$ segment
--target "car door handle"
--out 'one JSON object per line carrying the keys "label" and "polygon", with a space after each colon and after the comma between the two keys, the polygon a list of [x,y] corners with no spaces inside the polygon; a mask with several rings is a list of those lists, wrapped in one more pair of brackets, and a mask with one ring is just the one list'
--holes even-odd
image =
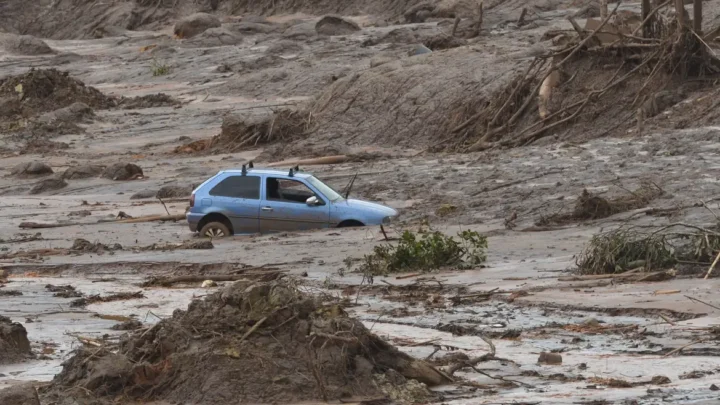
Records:
{"label": "car door handle", "polygon": [[264,211],[270,212],[274,209],[268,206],[265,207],[262,207],[261,210]]}

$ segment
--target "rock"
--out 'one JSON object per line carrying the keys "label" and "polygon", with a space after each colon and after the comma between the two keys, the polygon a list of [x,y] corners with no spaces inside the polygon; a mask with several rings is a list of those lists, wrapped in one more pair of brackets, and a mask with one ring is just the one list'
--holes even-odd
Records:
{"label": "rock", "polygon": [[144,173],[140,167],[134,164],[130,163],[124,163],[120,162],[112,165],[104,169],[101,175],[102,177],[113,180],[131,180],[143,177]]}
{"label": "rock", "polygon": [[719,388],[718,386],[714,384],[710,384],[712,385],[708,388],[712,391],[716,391],[720,390],[720,386]]}
{"label": "rock", "polygon": [[0,37],[0,45],[2,45],[8,53],[12,53],[18,55],[40,55],[53,54],[56,52],[42,40],[30,35],[19,35],[7,34]]}
{"label": "rock", "polygon": [[[30,354],[30,343],[27,337],[27,331],[21,324],[12,322],[9,318],[0,315],[0,364],[5,364],[20,361],[25,357]],[[6,404],[0,400],[0,404]]]}
{"label": "rock", "polygon": [[222,26],[218,18],[212,15],[204,13],[196,13],[182,19],[175,24],[173,32],[180,38],[191,38],[196,36],[211,28],[216,28]]}
{"label": "rock", "polygon": [[653,376],[651,380],[651,384],[658,385],[663,385],[671,383],[671,381],[668,377],[660,375],[656,376]]}
{"label": "rock", "polygon": [[164,199],[167,198],[182,198],[186,197],[189,198],[191,193],[192,193],[193,187],[192,185],[188,186],[168,185],[169,186],[164,186],[157,192],[156,197]]}
{"label": "rock", "polygon": [[142,199],[155,198],[158,193],[158,191],[157,190],[153,190],[147,189],[149,190],[143,190],[138,192],[134,194],[130,197],[131,200],[138,199]]}
{"label": "rock", "polygon": [[31,194],[39,194],[44,192],[58,190],[65,187],[69,184],[61,178],[50,178],[41,181],[35,184],[29,192]]}
{"label": "rock", "polygon": [[326,15],[317,22],[315,26],[315,30],[318,34],[331,36],[340,35],[348,35],[360,30],[360,28],[357,24],[353,22],[334,15]]}
{"label": "rock", "polygon": [[215,281],[211,280],[204,280],[201,286],[203,288],[217,287],[217,283]]}
{"label": "rock", "polygon": [[0,404],[5,405],[41,405],[36,391],[32,383],[26,383],[20,385],[12,386],[8,388],[0,390]]}
{"label": "rock", "polygon": [[42,162],[35,161],[33,162],[22,163],[17,165],[11,169],[11,175],[22,177],[37,176],[48,175],[53,173],[52,168],[48,165]]}
{"label": "rock", "polygon": [[538,359],[538,363],[543,364],[557,365],[562,364],[562,357],[559,353],[554,353],[542,352],[539,357]]}
{"label": "rock", "polygon": [[105,168],[104,166],[94,165],[83,165],[79,166],[71,167],[65,170],[62,174],[62,179],[82,179],[96,177],[100,176]]}

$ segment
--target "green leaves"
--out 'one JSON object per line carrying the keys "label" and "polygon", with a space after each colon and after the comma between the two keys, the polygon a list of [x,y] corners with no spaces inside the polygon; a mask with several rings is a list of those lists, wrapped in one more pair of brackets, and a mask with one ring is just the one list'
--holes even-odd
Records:
{"label": "green leaves", "polygon": [[402,235],[397,245],[386,244],[375,247],[373,253],[365,256],[360,269],[363,273],[370,275],[384,275],[391,273],[409,271],[421,271],[426,272],[445,267],[471,268],[486,262],[487,238],[474,231],[465,230],[458,233],[457,240],[438,231],[420,230],[417,234],[406,230]]}

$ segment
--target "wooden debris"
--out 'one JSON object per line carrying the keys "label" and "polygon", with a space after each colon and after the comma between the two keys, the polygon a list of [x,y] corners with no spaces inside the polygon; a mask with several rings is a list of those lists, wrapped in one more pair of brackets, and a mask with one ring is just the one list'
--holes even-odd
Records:
{"label": "wooden debris", "polygon": [[169,287],[176,284],[193,284],[193,285],[207,281],[221,282],[238,281],[242,280],[253,281],[271,281],[277,279],[282,276],[285,272],[277,271],[266,271],[261,273],[248,273],[232,275],[212,275],[184,276],[172,277],[168,278],[164,277],[151,278],[142,284],[142,287]]}

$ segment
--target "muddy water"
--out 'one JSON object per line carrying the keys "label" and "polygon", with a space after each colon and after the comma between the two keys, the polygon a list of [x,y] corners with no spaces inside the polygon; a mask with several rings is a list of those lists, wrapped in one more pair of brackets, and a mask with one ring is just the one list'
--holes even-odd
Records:
{"label": "muddy water", "polygon": [[[18,364],[0,366],[0,387],[15,381],[48,381],[61,370],[61,363],[70,356],[73,349],[79,345],[78,336],[101,340],[116,341],[123,332],[111,330],[120,321],[104,319],[100,316],[110,316],[132,318],[147,324],[153,324],[163,318],[171,316],[173,311],[178,308],[185,308],[193,298],[201,297],[215,289],[143,289],[133,285],[143,280],[137,277],[113,277],[114,281],[96,282],[100,279],[97,275],[95,280],[86,278],[62,277],[13,277],[10,284],[5,288],[21,291],[24,295],[0,298],[0,313],[25,326],[34,353],[47,353],[37,360],[31,360]],[[86,296],[96,295],[105,296],[113,293],[142,291],[145,298],[93,304],[79,308],[72,307],[70,303],[77,298],[58,298],[44,288],[47,284],[60,285],[72,285]],[[108,279],[110,274],[103,277]]]}

